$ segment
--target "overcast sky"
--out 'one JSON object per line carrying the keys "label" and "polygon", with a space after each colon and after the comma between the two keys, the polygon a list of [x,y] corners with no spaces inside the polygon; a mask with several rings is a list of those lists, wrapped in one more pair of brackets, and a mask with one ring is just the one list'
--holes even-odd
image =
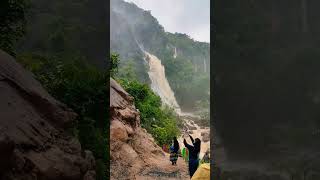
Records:
{"label": "overcast sky", "polygon": [[139,7],[145,10],[151,10],[151,14],[156,18],[166,31],[174,33],[175,32],[183,33],[187,34],[192,38],[198,41],[205,42],[210,42],[210,0],[125,0],[128,2],[133,2]]}

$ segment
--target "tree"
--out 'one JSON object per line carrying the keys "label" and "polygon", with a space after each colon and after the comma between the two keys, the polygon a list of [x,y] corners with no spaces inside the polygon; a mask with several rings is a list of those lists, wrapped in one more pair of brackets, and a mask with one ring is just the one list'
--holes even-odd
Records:
{"label": "tree", "polygon": [[109,127],[107,102],[109,97],[108,88],[105,83],[109,77],[108,74],[88,64],[85,60],[80,57],[78,57],[63,55],[60,57],[55,56],[53,57],[34,54],[25,54],[18,56],[17,60],[27,69],[31,71],[51,95],[71,108],[79,115],[76,123],[74,127],[71,131],[80,141],[82,149],[87,149],[93,152],[96,162],[97,179],[106,179],[108,172],[109,157],[107,149],[109,149],[107,139],[109,132]]}
{"label": "tree", "polygon": [[111,53],[110,60],[110,76],[113,77],[118,73],[119,59],[119,55],[114,53]]}
{"label": "tree", "polygon": [[23,36],[25,32],[26,18],[26,10],[28,6],[28,4],[26,0],[2,0],[0,3],[0,49],[1,49],[12,55],[15,55],[15,49],[14,47],[17,41]]}

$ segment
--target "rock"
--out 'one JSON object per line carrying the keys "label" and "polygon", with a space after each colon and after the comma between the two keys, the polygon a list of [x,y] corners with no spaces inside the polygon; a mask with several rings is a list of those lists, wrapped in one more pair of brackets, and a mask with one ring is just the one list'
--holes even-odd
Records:
{"label": "rock", "polygon": [[135,109],[135,107],[133,103],[133,97],[128,94],[120,85],[111,78],[110,79],[110,112],[112,120],[116,119],[121,121],[125,124],[129,125],[133,128],[140,126],[140,116],[139,112]]}
{"label": "rock", "polygon": [[203,132],[201,133],[202,139],[203,142],[207,142],[210,141],[210,133],[208,132]]}
{"label": "rock", "polygon": [[[169,160],[169,155],[164,152],[155,142],[153,137],[144,129],[140,125],[140,115],[139,113],[133,104],[133,98],[126,92],[123,89],[119,84],[112,79],[110,81],[110,110],[111,114],[110,141],[110,171],[111,179],[130,179],[134,180],[139,179],[156,179],[159,177],[151,176],[149,175],[158,173],[152,173],[156,170],[159,174],[173,174],[177,172],[181,172],[177,175],[177,179],[189,179],[186,165],[183,169],[180,167],[172,166]],[[182,172],[186,175],[182,177]]]}
{"label": "rock", "polygon": [[66,131],[75,121],[77,116],[72,110],[62,103],[56,100],[50,95],[46,91],[39,82],[34,79],[32,74],[24,69],[11,56],[0,50],[0,118],[0,172],[0,179],[62,179],[67,180],[82,179],[86,172],[82,172],[80,162],[86,163],[86,159],[81,154],[82,149],[78,140]]}
{"label": "rock", "polygon": [[88,171],[84,176],[83,180],[96,180],[96,172],[94,171]]}
{"label": "rock", "polygon": [[138,156],[137,152],[133,149],[133,147],[128,144],[124,143],[126,144],[123,144],[121,148],[119,150],[120,152],[124,152],[120,154],[120,156],[121,160],[127,162],[125,163],[130,163],[130,164],[134,162]]}
{"label": "rock", "polygon": [[10,163],[13,157],[15,145],[13,141],[8,138],[10,137],[6,136],[2,135],[1,137],[0,135],[0,163],[0,173],[1,173],[9,169],[10,167]]}
{"label": "rock", "polygon": [[124,142],[128,139],[128,135],[125,125],[120,121],[113,121],[111,122],[110,133],[110,138],[111,136],[110,140],[112,141],[116,141],[119,140]]}
{"label": "rock", "polygon": [[84,156],[87,163],[89,163],[89,165],[88,169],[90,170],[95,169],[95,160],[94,156],[92,152],[88,150],[85,150],[85,156]]}

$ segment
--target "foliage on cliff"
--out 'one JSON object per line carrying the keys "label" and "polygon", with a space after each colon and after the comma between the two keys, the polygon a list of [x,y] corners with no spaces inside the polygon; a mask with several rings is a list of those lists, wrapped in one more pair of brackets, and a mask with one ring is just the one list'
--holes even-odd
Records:
{"label": "foliage on cliff", "polygon": [[[139,110],[141,118],[141,126],[147,130],[155,139],[159,145],[170,144],[174,136],[178,136],[180,134],[179,125],[181,125],[180,120],[176,116],[172,109],[162,105],[161,98],[153,92],[147,84],[140,83],[136,78],[137,77],[132,68],[129,63],[129,65],[124,67],[124,69],[119,72],[124,72],[120,74],[114,74],[116,79],[121,85],[130,95],[134,97],[134,102],[137,109]],[[119,56],[113,53],[111,56],[110,67],[115,67],[109,71],[114,72],[118,72],[118,68],[117,63],[120,63]]]}
{"label": "foliage on cliff", "polygon": [[25,32],[26,16],[26,12],[28,5],[28,1],[26,0],[4,0],[0,2],[0,37],[1,41],[0,42],[0,49],[1,49],[12,55],[16,55],[16,51],[15,46],[18,40],[23,36]]}
{"label": "foliage on cliff", "polygon": [[[134,4],[125,2],[121,0],[111,0],[111,31],[111,50],[119,53],[121,58],[125,60],[121,63],[125,65],[130,58],[134,63],[135,71],[140,71],[136,74],[141,82],[147,82],[148,76],[146,66],[144,62],[144,55],[142,50],[145,50],[161,59],[162,63],[165,67],[165,72],[170,85],[175,93],[177,101],[181,105],[183,109],[190,110],[195,110],[195,101],[207,99],[209,90],[210,54],[210,46],[208,43],[198,42],[190,38],[188,35],[176,33],[167,33],[164,29],[149,11],[142,10]],[[174,58],[175,48],[177,51],[177,57]]]}
{"label": "foliage on cliff", "polygon": [[107,23],[109,18],[107,1],[95,0],[79,0],[71,1],[57,0],[53,1],[33,0],[29,0],[29,10],[26,19],[27,23],[25,37],[18,43],[18,52],[35,52],[47,55],[47,54],[52,55],[71,52],[79,56],[83,56],[88,63],[95,65],[101,69],[106,67],[106,63],[105,59],[108,52],[108,46],[109,28]]}
{"label": "foliage on cliff", "polygon": [[96,159],[97,179],[105,179],[107,175],[107,168],[109,161],[108,153],[107,149],[109,144],[107,140],[109,132],[107,104],[108,94],[108,90],[105,84],[108,78],[108,72],[103,72],[88,64],[84,59],[70,55],[56,56],[43,56],[35,54],[24,54],[18,56],[19,61],[26,69],[30,70],[52,96],[64,103],[74,110],[79,116],[78,121],[74,128],[70,130],[79,138],[83,149],[88,149],[92,151]]}
{"label": "foliage on cliff", "polygon": [[108,90],[105,84],[108,80],[109,72],[104,72],[100,69],[106,68],[106,57],[108,50],[108,38],[109,34],[107,22],[108,16],[107,1],[93,0],[88,1],[84,0],[68,1],[59,0],[55,1],[27,0],[6,0],[1,2],[0,32],[0,48],[11,54],[17,55],[18,59],[27,69],[31,70],[50,94],[60,101],[64,102],[79,115],[78,122],[72,132],[80,139],[83,149],[88,149],[92,151],[96,159],[97,175],[97,179],[107,179],[109,163],[107,137],[109,133],[107,104],[108,96]]}

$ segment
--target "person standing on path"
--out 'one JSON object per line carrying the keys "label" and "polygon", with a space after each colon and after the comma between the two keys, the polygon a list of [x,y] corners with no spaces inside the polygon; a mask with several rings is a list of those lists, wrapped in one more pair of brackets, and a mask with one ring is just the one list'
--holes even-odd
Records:
{"label": "person standing on path", "polygon": [[176,161],[177,163],[179,148],[180,150],[179,144],[176,137],[174,137],[173,140],[173,145],[171,149],[170,150],[170,160],[172,163],[172,165],[176,165]]}
{"label": "person standing on path", "polygon": [[192,177],[194,173],[195,173],[197,169],[199,164],[199,160],[198,157],[200,152],[201,144],[201,140],[198,138],[195,139],[195,141],[191,135],[189,135],[189,136],[191,140],[193,145],[189,145],[186,141],[185,138],[183,142],[186,148],[188,149],[189,153],[189,171],[190,177]]}

